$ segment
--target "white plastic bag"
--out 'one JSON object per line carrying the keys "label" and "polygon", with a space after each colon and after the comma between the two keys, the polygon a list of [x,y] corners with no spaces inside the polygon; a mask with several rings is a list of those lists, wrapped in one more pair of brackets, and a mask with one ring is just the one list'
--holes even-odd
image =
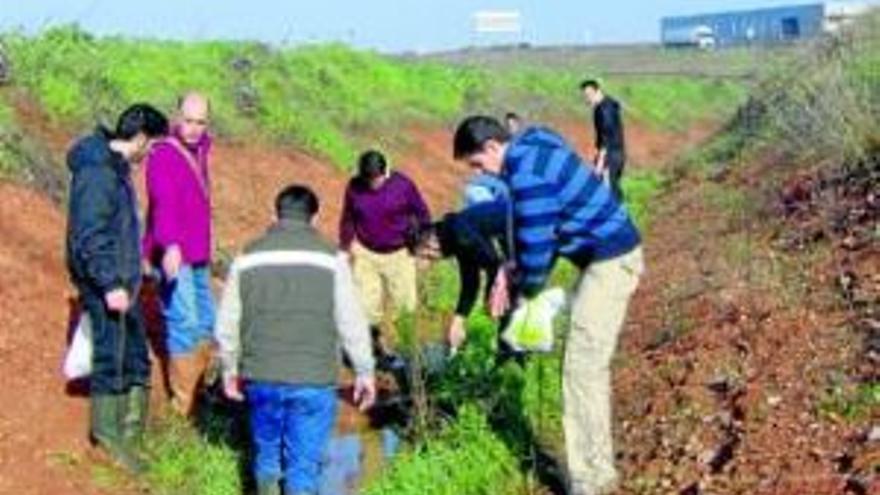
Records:
{"label": "white plastic bag", "polygon": [[63,371],[66,377],[70,380],[74,380],[86,377],[90,375],[92,366],[92,328],[90,319],[87,313],[83,312],[80,317],[63,364]]}
{"label": "white plastic bag", "polygon": [[514,351],[543,352],[552,352],[554,341],[554,319],[566,303],[565,291],[558,287],[543,291],[539,295],[518,308],[514,312],[509,323],[502,334],[502,338]]}

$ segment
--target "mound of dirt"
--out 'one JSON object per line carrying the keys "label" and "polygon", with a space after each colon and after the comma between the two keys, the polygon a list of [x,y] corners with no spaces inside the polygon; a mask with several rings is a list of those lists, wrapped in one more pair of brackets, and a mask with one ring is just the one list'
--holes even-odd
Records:
{"label": "mound of dirt", "polygon": [[633,303],[616,373],[619,458],[627,481],[618,493],[832,494],[879,493],[877,439],[870,440],[878,419],[876,405],[858,406],[860,399],[846,392],[876,382],[877,363],[869,364],[856,323],[875,320],[877,307],[876,279],[880,262],[877,233],[877,183],[876,162],[827,173],[807,174],[785,184],[780,195],[755,206],[745,221],[723,196],[739,190],[752,204],[766,176],[753,167],[735,172],[724,188],[713,188],[697,178],[686,179],[661,201],[646,243],[648,273]]}
{"label": "mound of dirt", "polygon": [[880,153],[852,165],[829,171],[821,170],[812,174],[797,177],[787,183],[780,194],[778,208],[785,219],[785,224],[779,233],[777,242],[780,248],[787,251],[804,251],[823,244],[832,246],[834,255],[826,271],[850,317],[849,324],[864,336],[865,352],[860,367],[862,379],[869,383],[880,383]]}
{"label": "mound of dirt", "polygon": [[61,374],[61,360],[65,348],[70,310],[69,301],[73,294],[69,289],[61,255],[65,223],[64,216],[53,203],[38,193],[5,183],[0,183],[0,231],[4,234],[0,247],[0,370],[2,374],[5,400],[0,412],[0,493],[42,494],[49,493],[101,493],[92,486],[88,469],[71,469],[87,460],[88,445],[86,438],[87,411],[85,400],[65,394],[66,383]]}

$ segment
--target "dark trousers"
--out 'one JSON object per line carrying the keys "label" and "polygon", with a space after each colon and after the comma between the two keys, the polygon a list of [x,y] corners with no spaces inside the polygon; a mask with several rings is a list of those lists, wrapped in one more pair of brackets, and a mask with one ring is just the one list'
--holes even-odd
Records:
{"label": "dark trousers", "polygon": [[605,159],[605,166],[608,171],[609,179],[612,190],[619,201],[623,201],[624,197],[622,189],[620,185],[620,181],[622,177],[625,163],[625,154],[621,151],[610,150],[606,152]]}
{"label": "dark trousers", "polygon": [[92,371],[90,379],[90,390],[93,395],[125,394],[133,386],[150,386],[150,362],[145,327],[140,304],[135,298],[130,309],[125,314],[107,310],[102,295],[88,291],[82,291],[84,309],[91,319],[93,352],[92,357]]}

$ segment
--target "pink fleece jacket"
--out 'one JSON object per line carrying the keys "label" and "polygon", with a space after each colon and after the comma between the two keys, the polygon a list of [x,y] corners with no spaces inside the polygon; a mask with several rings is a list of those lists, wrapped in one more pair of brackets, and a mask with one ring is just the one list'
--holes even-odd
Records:
{"label": "pink fleece jacket", "polygon": [[[148,205],[144,243],[144,254],[157,263],[168,246],[179,245],[185,264],[197,264],[209,262],[211,258],[211,208],[208,157],[213,141],[207,133],[194,145],[186,145],[175,129],[168,138],[154,145],[147,159],[146,172],[146,182]],[[198,167],[201,180],[180,149],[168,140],[177,140],[190,153]]]}

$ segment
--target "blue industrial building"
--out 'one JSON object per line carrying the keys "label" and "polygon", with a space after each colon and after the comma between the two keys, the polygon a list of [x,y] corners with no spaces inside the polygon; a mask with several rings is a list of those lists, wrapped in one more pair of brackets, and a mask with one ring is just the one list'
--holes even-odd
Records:
{"label": "blue industrial building", "polygon": [[753,44],[771,44],[815,37],[824,33],[834,32],[847,22],[869,9],[867,4],[851,2],[832,2],[759,9],[742,11],[735,11],[663,18],[661,22],[661,40],[665,46],[697,46],[703,48],[723,47]]}

